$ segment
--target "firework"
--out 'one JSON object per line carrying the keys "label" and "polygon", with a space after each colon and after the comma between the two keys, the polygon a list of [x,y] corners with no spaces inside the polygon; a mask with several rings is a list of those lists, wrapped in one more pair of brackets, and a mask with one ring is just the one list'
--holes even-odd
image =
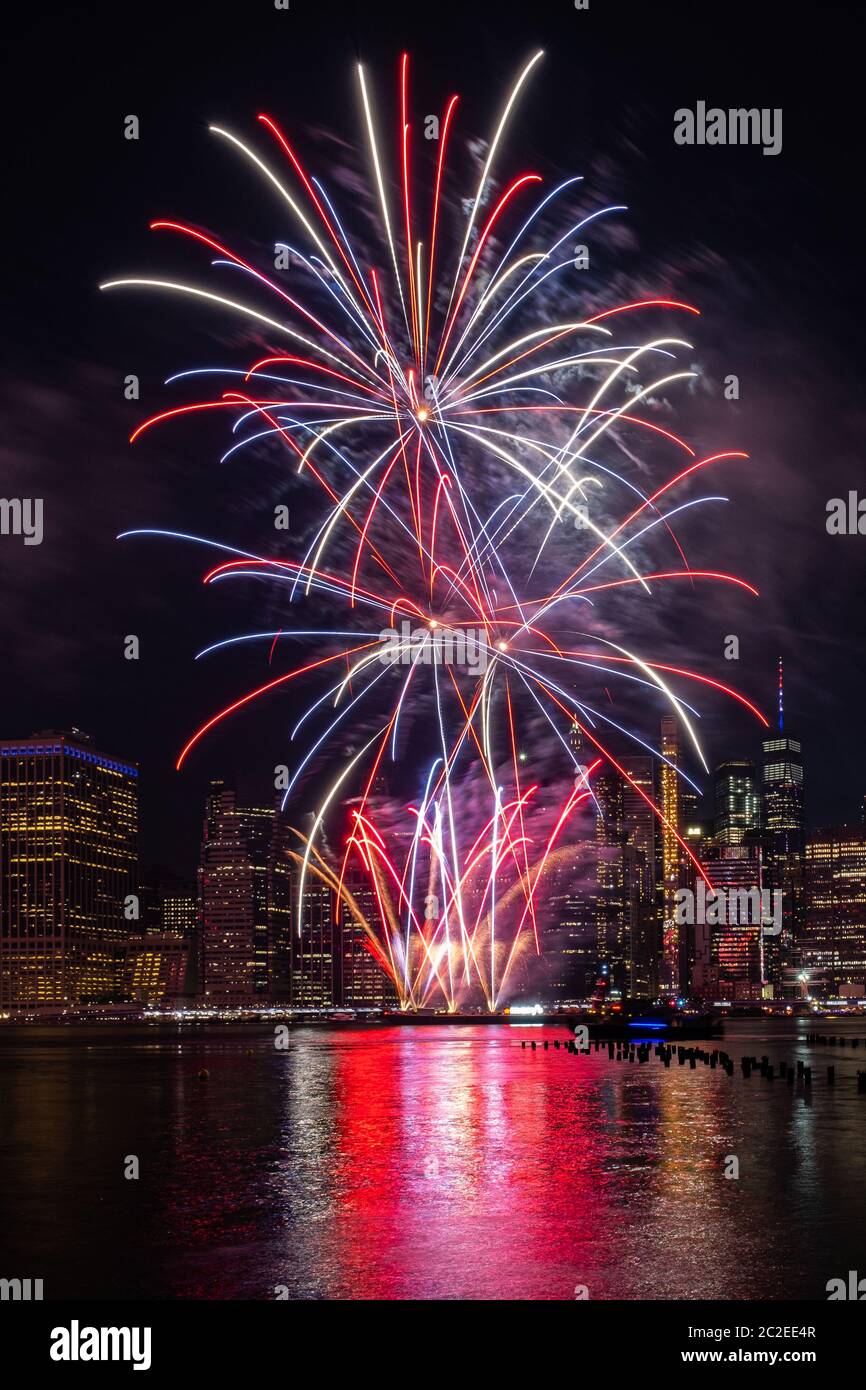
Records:
{"label": "firework", "polygon": [[[668,583],[750,585],[736,576],[691,567],[670,523],[675,515],[715,497],[677,501],[686,478],[745,454],[731,451],[702,458],[651,415],[659,393],[696,375],[677,364],[692,346],[681,334],[643,335],[647,312],[693,322],[696,308],[661,296],[565,316],[550,306],[585,298],[575,287],[572,243],[624,208],[573,211],[581,179],[569,178],[548,190],[533,170],[503,175],[508,125],[542,54],[524,65],[507,96],[466,201],[458,202],[450,161],[459,97],[444,103],[430,175],[418,193],[419,132],[409,119],[409,56],[399,62],[397,133],[383,144],[366,73],[356,71],[375,247],[371,254],[349,232],[323,182],[309,173],[278,122],[263,113],[252,144],[220,126],[211,127],[291,216],[290,277],[280,278],[209,233],[181,221],[155,220],[152,229],[193,240],[212,261],[214,278],[197,285],[148,276],[111,281],[101,288],[137,287],[172,295],[238,320],[263,346],[242,367],[195,369],[170,379],[185,384],[222,374],[220,394],[170,407],[140,424],[131,439],[170,421],[215,410],[230,419],[235,438],[224,457],[269,441],[279,444],[318,516],[302,552],[273,558],[185,535],[222,553],[205,583],[266,578],[304,618],[296,625],[229,636],[199,656],[253,641],[267,645],[269,663],[291,643],[306,644],[304,658],[214,713],[187,741],[177,760],[180,769],[210,730],[294,681],[315,692],[291,733],[299,752],[282,803],[324,759],[330,782],[297,849],[298,912],[311,875],[326,883],[363,928],[370,950],[393,982],[402,1007],[503,1005],[522,954],[540,952],[539,905],[546,873],[569,857],[569,826],[593,796],[593,776],[608,763],[643,797],[705,878],[689,848],[606,745],[610,728],[647,750],[647,741],[598,705],[588,681],[617,681],[669,706],[706,770],[684,682],[726,693],[764,719],[745,697],[709,677],[647,658],[598,631],[600,604],[629,597],[635,610]],[[399,832],[376,821],[377,780],[409,727],[421,722],[435,745]],[[556,802],[525,759],[522,730],[539,727],[572,776]],[[666,454],[664,482],[648,493],[637,485],[646,470],[626,466],[642,448]],[[347,887],[347,866],[362,864],[377,907],[370,920]],[[324,848],[324,829],[344,807],[350,819],[337,856]],[[655,545],[665,547],[661,565],[644,559]],[[363,746],[345,751],[360,727]]]}

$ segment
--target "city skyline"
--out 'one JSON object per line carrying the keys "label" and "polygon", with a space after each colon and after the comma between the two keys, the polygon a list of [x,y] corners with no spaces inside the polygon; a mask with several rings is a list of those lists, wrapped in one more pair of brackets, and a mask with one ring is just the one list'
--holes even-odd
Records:
{"label": "city skyline", "polygon": [[[134,1001],[147,1006],[198,999],[229,1007],[269,1001],[296,1009],[396,1007],[398,1001],[382,949],[382,902],[359,864],[345,879],[349,895],[337,911],[339,877],[310,879],[299,900],[299,807],[281,809],[276,787],[249,804],[218,778],[209,787],[195,870],[184,876],[142,858],[137,844],[139,767],[96,750],[91,738],[75,727],[0,742],[0,1006]],[[762,739],[762,762],[727,756],[712,771],[713,796],[707,817],[687,785],[670,781],[680,753],[675,721],[662,718],[658,756],[626,759],[625,771],[679,830],[695,856],[690,865],[660,819],[611,765],[592,780],[593,805],[575,827],[572,852],[543,878],[542,941],[536,964],[524,968],[505,1003],[536,996],[552,1007],[579,1007],[590,998],[601,970],[622,995],[688,998],[743,1006],[841,993],[866,999],[866,824],[863,819],[809,827],[805,817],[808,781],[800,741],[783,723],[780,673],[778,726]],[[712,924],[712,897],[695,864],[720,896],[762,893],[763,918],[749,927]],[[102,804],[97,784],[79,783],[78,766],[125,783],[119,802],[109,786],[100,819],[75,850],[84,823],[74,797]],[[124,844],[125,867],[109,871],[101,842]],[[351,801],[333,811],[331,834],[347,835]],[[93,888],[79,890],[71,867],[92,860]],[[692,913],[684,926],[674,904],[691,893]],[[14,922],[32,923],[13,945]],[[83,912],[78,901],[104,904]],[[702,911],[694,917],[695,888]]]}

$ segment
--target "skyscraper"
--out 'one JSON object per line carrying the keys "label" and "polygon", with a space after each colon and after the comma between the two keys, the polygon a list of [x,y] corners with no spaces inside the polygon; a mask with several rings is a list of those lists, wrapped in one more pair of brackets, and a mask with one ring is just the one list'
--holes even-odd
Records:
{"label": "skyscraper", "polygon": [[633,877],[633,856],[629,857],[632,872],[626,877],[623,787],[623,778],[613,767],[605,767],[596,776],[594,788],[598,809],[596,824],[597,870],[596,895],[596,958],[599,966],[607,965],[611,983],[623,990],[628,988],[628,967],[632,929],[633,896],[631,889]]}
{"label": "skyscraper", "polygon": [[138,875],[139,921],[128,942],[125,974],[127,994],[132,1001],[159,1005],[200,990],[200,974],[197,900],[195,884],[162,867],[140,866]]}
{"label": "skyscraper", "polygon": [[754,761],[744,758],[734,758],[720,763],[715,770],[714,789],[715,811],[714,836],[717,845],[736,845],[742,843],[747,832],[758,831],[760,823],[760,803],[756,783]]}
{"label": "skyscraper", "polygon": [[802,836],[804,825],[803,766],[800,740],[784,731],[783,665],[780,657],[778,669],[778,730],[763,741],[763,826],[772,835],[787,835]]}
{"label": "skyscraper", "polygon": [[294,875],[293,894],[293,917],[291,943],[291,1001],[293,1008],[327,1009],[341,1006],[343,997],[341,928],[336,919],[334,890],[311,871],[307,876],[301,894],[299,874]]}
{"label": "skyscraper", "polygon": [[135,885],[138,819],[138,767],[95,750],[88,735],[76,729],[66,732],[50,732],[0,743],[0,1005],[73,1004],[108,1001],[122,997],[124,962],[131,923],[127,915]]}
{"label": "skyscraper", "polygon": [[[598,853],[596,823],[580,839],[567,839],[568,850],[560,857],[556,856],[545,877],[543,894],[546,911],[541,913],[544,944],[542,955],[546,976],[546,996],[553,1005],[568,1006],[578,1004],[590,995],[598,972],[598,930],[597,907]],[[572,773],[576,789],[585,790],[592,784],[587,775],[587,767],[591,762],[578,723],[572,723],[569,733],[569,745],[574,760]],[[587,816],[594,806],[597,811],[601,804],[591,800],[586,803]]]}
{"label": "skyscraper", "polygon": [[185,878],[162,866],[140,865],[138,873],[138,893],[140,905],[139,926],[145,932],[172,930],[191,937],[197,926],[197,888],[194,880]]}
{"label": "skyscraper", "polygon": [[[343,903],[340,928],[342,1003],[345,1008],[361,1008],[380,1007],[396,1003],[397,993],[393,983],[370,948],[366,932],[348,904]],[[356,864],[348,866],[345,883],[359,912],[376,933],[380,941],[383,935],[379,907],[374,888],[365,869]]]}
{"label": "skyscraper", "polygon": [[798,738],[780,731],[762,740],[763,756],[763,828],[773,836],[802,837],[804,825],[804,780],[801,744]]}
{"label": "skyscraper", "polygon": [[654,998],[658,992],[660,931],[658,918],[656,852],[659,841],[656,830],[654,772],[652,757],[628,756],[622,759],[623,774],[612,767],[604,767],[595,778],[594,793],[598,810],[596,824],[595,926],[596,950],[594,977],[603,966],[611,985],[634,997]]}
{"label": "skyscraper", "polygon": [[546,973],[546,994],[552,1005],[573,1006],[586,999],[591,992],[598,968],[598,934],[596,914],[597,850],[595,840],[585,837],[571,843],[567,854],[549,868],[544,880],[544,904],[547,910],[542,914],[544,942],[542,954]]}
{"label": "skyscraper", "polygon": [[188,985],[193,938],[171,931],[150,931],[129,937],[125,966],[125,992],[131,1001],[146,1004],[162,1004],[177,1000],[193,991]]}
{"label": "skyscraper", "polygon": [[[743,906],[749,894],[756,890],[759,896],[764,887],[761,848],[758,843],[706,846],[701,860],[723,906],[718,922],[695,922],[695,945],[694,992],[698,997],[719,999],[731,1002],[759,1002],[763,996],[765,981],[763,924],[758,899],[755,903],[757,921],[745,912],[748,920],[739,920],[739,912],[744,910],[734,895],[740,894]],[[712,896],[707,888],[706,916],[712,916]],[[734,913],[734,902],[739,909],[736,921],[732,920]]]}
{"label": "skyscraper", "polygon": [[652,803],[656,803],[655,770],[653,757],[637,755],[622,758],[622,766],[632,780],[623,784],[623,828],[626,844],[634,849],[635,859],[632,871],[637,879],[630,942],[628,991],[635,998],[653,999],[658,995],[661,939],[658,884],[659,824]]}
{"label": "skyscraper", "polygon": [[288,826],[276,806],[238,806],[235,793],[221,782],[214,782],[206,806],[199,873],[199,909],[204,992],[213,1002],[240,1002],[261,997],[284,998],[288,995],[291,916],[291,875],[288,854]]}
{"label": "skyscraper", "polygon": [[866,826],[857,825],[828,828],[808,833],[805,845],[803,926],[796,943],[798,967],[810,975],[810,992],[816,996],[835,997],[842,993],[866,996]]}
{"label": "skyscraper", "polygon": [[784,730],[783,667],[779,660],[779,687],[778,730],[763,740],[762,802],[763,839],[765,850],[767,883],[771,888],[782,891],[783,931],[776,945],[776,957],[772,974],[780,978],[802,928],[803,918],[803,864],[805,823],[804,806],[804,775],[800,740]]}
{"label": "skyscraper", "polygon": [[675,917],[676,894],[680,884],[681,849],[677,838],[680,822],[679,744],[677,723],[675,717],[665,716],[661,722],[660,752],[662,756],[659,777],[662,816],[661,834],[662,946],[660,972],[660,989],[665,998],[677,995],[682,987],[681,936]]}

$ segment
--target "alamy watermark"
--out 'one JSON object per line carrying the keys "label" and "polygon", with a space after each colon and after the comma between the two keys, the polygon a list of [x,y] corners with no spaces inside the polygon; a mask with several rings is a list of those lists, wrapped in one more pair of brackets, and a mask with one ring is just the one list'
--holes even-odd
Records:
{"label": "alamy watermark", "polygon": [[857,1271],[849,1269],[847,1279],[839,1277],[830,1279],[825,1286],[829,1301],[866,1301],[866,1278],[860,1278]]}
{"label": "alamy watermark", "polygon": [[17,1278],[0,1278],[0,1301],[41,1301],[43,1297],[43,1278]]}
{"label": "alamy watermark", "polygon": [[858,535],[866,534],[866,497],[861,498],[856,490],[849,490],[846,498],[832,498],[826,502],[826,530],[829,535]]}
{"label": "alamy watermark", "polygon": [[782,148],[782,108],[708,108],[705,101],[697,101],[695,109],[681,108],[674,113],[674,142],[680,145],[761,145],[764,155],[778,156]]}
{"label": "alamy watermark", "polygon": [[57,1362],[98,1361],[118,1361],[131,1362],[133,1371],[148,1370],[151,1365],[152,1328],[148,1327],[110,1327],[81,1325],[77,1319],[73,1319],[69,1327],[57,1326],[51,1330],[50,1359]]}
{"label": "alamy watermark", "polygon": [[408,620],[403,620],[399,631],[394,627],[383,629],[378,636],[381,645],[378,655],[382,664],[463,666],[473,675],[481,674],[487,669],[489,649],[484,631],[480,629],[431,626],[413,628]]}
{"label": "alamy watermark", "polygon": [[782,890],[761,889],[757,887],[708,890],[703,880],[699,878],[696,893],[687,887],[676,891],[674,918],[676,925],[692,925],[696,924],[738,926],[761,926],[765,936],[779,935],[782,929]]}
{"label": "alamy watermark", "polygon": [[5,536],[11,535],[23,536],[25,545],[41,545],[43,538],[43,498],[0,498],[0,535]]}

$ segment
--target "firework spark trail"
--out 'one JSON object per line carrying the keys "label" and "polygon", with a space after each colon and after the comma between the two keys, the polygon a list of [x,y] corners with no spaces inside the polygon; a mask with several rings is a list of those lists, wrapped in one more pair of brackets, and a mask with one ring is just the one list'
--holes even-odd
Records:
{"label": "firework spark trail", "polygon": [[[562,296],[570,263],[563,244],[627,210],[616,204],[577,214],[566,206],[583,182],[578,174],[545,191],[536,172],[500,176],[509,124],[542,53],[525,62],[503,102],[460,233],[447,238],[458,95],[444,105],[426,211],[416,191],[409,56],[399,59],[396,139],[383,146],[368,75],[357,67],[380,264],[359,248],[335,202],[270,114],[258,116],[267,156],[221,126],[210,127],[292,215],[298,236],[280,243],[292,256],[292,291],[218,238],[183,221],[158,219],[150,227],[187,239],[210,255],[216,277],[239,276],[264,305],[177,279],[140,275],[103,284],[167,294],[239,319],[259,342],[247,367],[196,367],[169,377],[170,384],[224,376],[221,395],[170,406],[138,424],[131,443],[154,428],[213,413],[232,418],[235,440],[221,461],[268,441],[285,444],[298,487],[317,509],[311,538],[299,558],[271,558],[179,532],[136,531],[211,546],[223,554],[204,576],[206,584],[262,579],[313,610],[312,622],[232,635],[199,651],[200,659],[242,644],[267,643],[269,668],[288,643],[313,644],[313,653],[214,712],[180,749],[178,769],[213,728],[291,682],[312,679],[316,692],[291,729],[291,742],[305,738],[283,801],[323,758],[334,774],[294,857],[300,930],[305,884],[314,877],[353,915],[404,1009],[434,1004],[454,1010],[479,997],[493,1010],[507,1000],[521,955],[541,952],[537,903],[546,872],[566,861],[570,846],[560,844],[575,814],[596,800],[590,779],[603,765],[615,769],[649,805],[705,878],[690,849],[599,735],[605,727],[660,757],[640,733],[598,709],[586,677],[619,678],[673,711],[704,768],[694,708],[671,682],[688,681],[732,698],[766,723],[751,700],[713,677],[649,658],[575,623],[611,593],[642,603],[676,580],[729,585],[756,594],[743,578],[691,565],[671,524],[724,497],[676,497],[697,471],[748,456],[733,450],[699,458],[687,442],[649,416],[659,393],[694,376],[676,366],[689,341],[636,331],[644,312],[698,315],[696,307],[661,295],[551,319],[545,309],[554,285]],[[398,739],[405,724],[432,725],[434,748],[409,817],[408,849],[398,863],[372,813],[383,759],[398,760]],[[539,718],[574,769],[574,787],[560,803],[523,762],[522,736],[528,718]],[[637,485],[635,440],[684,451],[690,461],[651,489]],[[318,842],[339,798],[354,800],[341,854],[330,863]],[[346,884],[353,859],[367,874],[377,912],[367,914]],[[589,542],[578,564],[560,562],[563,526],[585,530]],[[665,537],[677,558],[646,567],[645,547]],[[348,720],[366,731],[360,752],[341,749]],[[572,743],[575,730],[596,753],[584,768]],[[605,522],[621,491],[628,505],[620,521]],[[396,216],[385,148],[395,155]],[[611,445],[627,460],[612,467]]]}

